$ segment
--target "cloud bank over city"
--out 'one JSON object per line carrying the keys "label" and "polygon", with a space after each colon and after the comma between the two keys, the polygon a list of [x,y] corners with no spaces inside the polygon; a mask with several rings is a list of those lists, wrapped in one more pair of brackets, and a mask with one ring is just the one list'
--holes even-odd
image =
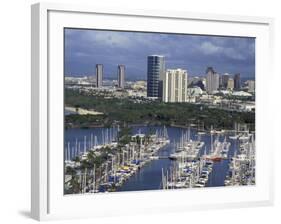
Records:
{"label": "cloud bank over city", "polygon": [[146,79],[147,61],[147,56],[153,54],[165,55],[166,61],[166,68],[181,68],[186,69],[191,76],[204,75],[207,67],[212,66],[218,74],[228,73],[232,74],[236,73],[240,73],[242,77],[255,77],[255,39],[251,38],[208,36],[173,34],[148,33],[136,32],[122,32],[94,30],[70,29],[65,29],[65,75],[74,76],[91,75],[95,75],[95,64],[104,64],[105,78],[112,78],[116,77],[118,64],[124,64],[126,67],[126,78],[135,79]]}

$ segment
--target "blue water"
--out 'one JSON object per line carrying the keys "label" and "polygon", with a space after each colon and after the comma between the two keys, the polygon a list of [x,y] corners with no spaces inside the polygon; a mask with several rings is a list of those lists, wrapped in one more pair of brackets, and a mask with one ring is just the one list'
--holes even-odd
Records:
{"label": "blue water", "polygon": [[[151,190],[160,189],[160,185],[162,180],[162,167],[165,173],[172,165],[173,161],[166,159],[160,159],[158,160],[154,160],[146,165],[139,171],[125,182],[117,191],[128,191],[147,190]],[[107,129],[103,128],[93,128],[89,129],[67,129],[65,132],[65,147],[69,141],[72,151],[75,144],[76,140],[83,142],[85,134],[87,137],[87,145],[89,145],[90,135],[96,135],[99,142],[102,142],[102,132],[105,133]],[[228,168],[229,159],[214,163],[213,170],[207,183],[207,187],[223,186],[225,178],[228,172]],[[160,150],[158,153],[159,156],[169,156],[174,150],[174,142],[179,142],[182,134],[187,131],[187,129],[175,127],[167,127],[170,143]],[[201,136],[201,140],[205,142],[205,144],[200,152],[201,155],[204,154],[204,149],[208,153],[210,149],[211,138],[212,137],[208,134]],[[144,126],[140,127],[133,127],[132,132],[134,134],[139,132],[143,133],[147,133],[150,129],[159,130],[163,130],[163,127],[149,127]],[[232,140],[227,137],[227,141],[232,142],[229,151],[229,158],[234,155],[234,153],[238,146],[237,145],[236,140]],[[191,138],[195,140],[197,139],[197,135],[195,130],[191,129]],[[225,139],[223,135],[220,139],[221,140]]]}
{"label": "blue water", "polygon": [[103,132],[105,136],[106,132],[109,135],[115,131],[117,131],[117,128],[110,128],[112,129],[104,128],[97,128],[81,129],[73,128],[69,129],[66,129],[65,131],[65,135],[64,139],[65,139],[64,143],[66,148],[69,141],[71,148],[75,146],[76,140],[82,144],[80,145],[84,147],[84,136],[86,136],[86,140],[87,148],[88,150],[89,146],[91,137],[91,135],[96,136],[98,141],[97,144],[101,144],[103,140],[102,138],[102,134]]}

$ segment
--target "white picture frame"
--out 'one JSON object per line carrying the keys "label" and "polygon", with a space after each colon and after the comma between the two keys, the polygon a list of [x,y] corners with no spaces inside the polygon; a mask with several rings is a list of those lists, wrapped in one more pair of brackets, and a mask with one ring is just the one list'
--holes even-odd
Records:
{"label": "white picture frame", "polygon": [[[114,9],[98,9],[92,6],[66,5],[61,4],[39,3],[32,6],[32,105],[32,147],[31,152],[32,158],[31,175],[32,179],[31,188],[31,214],[34,219],[41,220],[89,217],[111,216],[141,213],[174,212],[198,209],[225,208],[272,205],[273,201],[273,144],[270,140],[270,134],[264,130],[270,127],[270,109],[266,107],[268,102],[265,90],[270,88],[270,81],[263,74],[272,72],[273,26],[274,21],[270,18],[179,12]],[[162,191],[150,191],[93,195],[63,196],[63,152],[62,139],[63,99],[63,39],[62,32],[64,27],[112,29],[119,30],[175,32],[198,34],[241,36],[252,36],[256,38],[256,104],[257,166],[257,182],[255,186],[202,189],[179,190],[166,192]],[[126,210],[121,207],[135,202],[139,202],[133,206],[128,206]]]}

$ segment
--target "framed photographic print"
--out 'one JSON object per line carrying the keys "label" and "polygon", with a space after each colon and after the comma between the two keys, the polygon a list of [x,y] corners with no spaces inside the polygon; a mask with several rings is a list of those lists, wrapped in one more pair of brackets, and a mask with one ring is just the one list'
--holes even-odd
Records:
{"label": "framed photographic print", "polygon": [[66,218],[108,216],[141,213],[172,212],[196,209],[255,206],[272,204],[273,198],[272,156],[273,150],[269,129],[270,114],[265,93],[270,86],[270,80],[265,76],[271,72],[273,20],[269,18],[158,11],[98,9],[89,7],[41,3],[32,5],[32,217],[39,220]]}

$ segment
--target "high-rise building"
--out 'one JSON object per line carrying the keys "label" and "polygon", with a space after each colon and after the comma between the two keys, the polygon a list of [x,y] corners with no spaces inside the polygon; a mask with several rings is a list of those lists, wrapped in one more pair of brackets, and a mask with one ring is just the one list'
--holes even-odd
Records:
{"label": "high-rise building", "polygon": [[223,78],[222,80],[223,76],[222,74],[220,77],[219,75],[219,87],[220,89],[223,88]]}
{"label": "high-rise building", "polygon": [[212,67],[208,67],[206,71],[206,91],[210,93],[211,92],[213,91],[212,86],[212,82],[214,74],[215,73]]}
{"label": "high-rise building", "polygon": [[186,102],[187,96],[188,76],[188,74],[186,70],[180,69],[170,69],[166,71],[165,76],[163,82],[163,98],[162,98],[164,102]]}
{"label": "high-rise building", "polygon": [[235,90],[239,90],[241,87],[241,85],[240,74],[238,73],[234,75],[234,88]]}
{"label": "high-rise building", "polygon": [[162,98],[163,86],[163,81],[165,73],[165,57],[160,55],[149,55],[147,59],[147,97],[155,97]]}
{"label": "high-rise building", "polygon": [[228,73],[224,73],[221,77],[223,78],[221,78],[222,82],[221,87],[224,89],[226,89],[228,84],[229,74]]}
{"label": "high-rise building", "polygon": [[215,73],[214,76],[214,84],[213,82],[214,87],[214,91],[218,90],[219,89],[219,85],[220,75],[217,73]]}
{"label": "high-rise building", "polygon": [[234,79],[233,78],[229,78],[228,80],[227,87],[228,90],[233,90],[234,88]]}
{"label": "high-rise building", "polygon": [[118,87],[120,88],[124,88],[125,86],[125,66],[123,65],[118,65]]}
{"label": "high-rise building", "polygon": [[96,87],[102,87],[103,85],[103,65],[101,64],[97,64],[96,67]]}
{"label": "high-rise building", "polygon": [[208,67],[206,71],[206,91],[209,93],[211,93],[217,90],[218,90],[219,86],[219,74],[215,72],[213,68],[212,67]]}
{"label": "high-rise building", "polygon": [[254,93],[255,91],[255,81],[253,80],[249,80],[248,83],[248,92]]}

